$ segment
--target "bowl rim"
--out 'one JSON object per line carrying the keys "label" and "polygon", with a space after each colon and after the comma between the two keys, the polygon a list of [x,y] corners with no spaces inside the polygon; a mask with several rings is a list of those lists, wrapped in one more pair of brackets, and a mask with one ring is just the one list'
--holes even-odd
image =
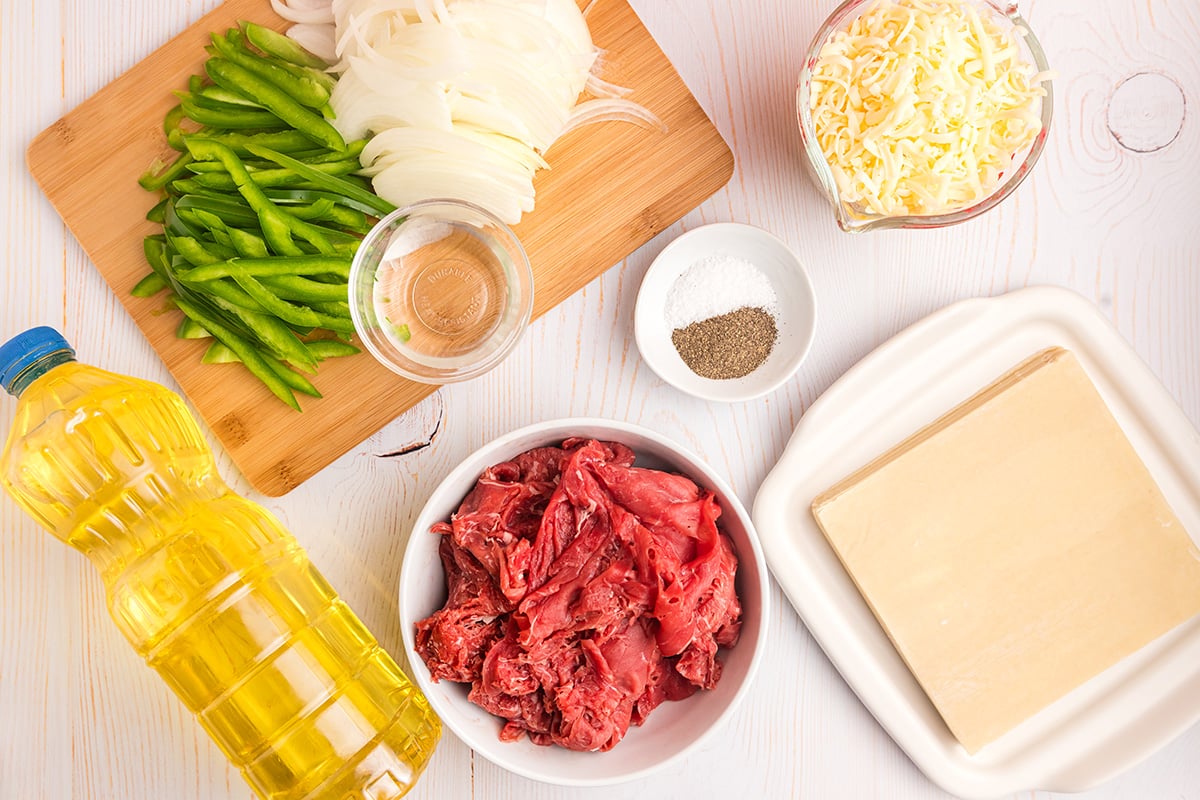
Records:
{"label": "bowl rim", "polygon": [[[467,455],[439,481],[414,519],[405,548],[398,584],[398,613],[405,653],[411,666],[412,678],[444,725],[472,750],[506,771],[547,784],[571,787],[598,787],[625,783],[643,778],[678,762],[708,742],[737,712],[754,682],[763,660],[771,612],[771,574],[751,515],[727,481],[703,459],[673,439],[640,425],[619,420],[589,417],[563,417],[522,426],[487,442]],[[411,581],[417,559],[410,557],[416,549],[422,519],[431,511],[431,505],[446,486],[468,476],[475,476],[518,442],[537,435],[543,444],[566,438],[581,431],[611,431],[611,441],[620,441],[622,435],[639,436],[693,464],[700,475],[688,474],[698,484],[713,491],[721,498],[724,513],[737,517],[744,529],[759,580],[748,589],[757,593],[759,602],[758,632],[742,682],[709,727],[688,743],[660,761],[633,771],[601,778],[582,778],[549,774],[532,767],[496,759],[486,748],[476,746],[477,739],[471,731],[461,729],[455,714],[447,714],[442,698],[432,688],[427,668],[415,650],[413,626],[417,619],[408,619],[405,588]],[[739,563],[747,557],[739,550]]]}
{"label": "bowl rim", "polygon": [[835,178],[823,153],[815,141],[815,126],[812,118],[810,89],[813,69],[818,60],[820,51],[833,34],[843,29],[852,15],[878,0],[844,0],[824,21],[812,39],[797,80],[796,99],[798,121],[806,165],[835,211],[838,226],[845,232],[853,233],[900,228],[909,229],[937,229],[967,221],[981,215],[1006,199],[1028,176],[1044,151],[1054,115],[1053,75],[1040,41],[1018,9],[1018,2],[994,0],[961,0],[975,6],[986,6],[994,11],[997,17],[1007,18],[1013,28],[1025,31],[1017,39],[1032,58],[1035,72],[1048,74],[1039,84],[1046,92],[1040,103],[1041,128],[1018,163],[1014,153],[1013,167],[1006,178],[986,197],[968,207],[937,215],[878,215],[848,208],[840,199]]}
{"label": "bowl rim", "polygon": [[[727,403],[744,402],[760,398],[774,391],[793,378],[806,359],[815,340],[819,314],[816,293],[807,268],[792,248],[777,235],[761,227],[747,223],[726,221],[704,224],[686,231],[673,239],[653,260],[643,276],[635,301],[634,313],[634,339],[643,360],[658,377],[681,392],[706,401]],[[754,373],[738,379],[715,381],[696,375],[694,380],[680,381],[673,378],[663,367],[658,348],[651,345],[653,335],[647,328],[645,297],[644,289],[653,276],[668,269],[677,252],[693,239],[728,234],[730,241],[737,241],[739,237],[758,239],[786,254],[788,262],[795,267],[791,272],[801,290],[810,300],[812,315],[802,327],[799,320],[787,319],[788,325],[795,326],[798,348],[784,363],[785,367],[776,378],[760,382],[749,380]],[[719,391],[708,388],[715,384],[729,391]]]}
{"label": "bowl rim", "polygon": [[[534,303],[535,283],[531,264],[523,243],[511,227],[489,210],[471,202],[454,198],[430,198],[399,207],[378,219],[361,241],[353,256],[347,282],[347,297],[351,318],[357,337],[378,363],[401,377],[420,383],[436,385],[465,381],[479,376],[493,369],[513,351],[530,324]],[[366,277],[368,244],[379,237],[382,230],[401,222],[414,213],[448,206],[463,209],[479,215],[495,228],[511,247],[516,280],[507,284],[509,289],[518,291],[519,316],[513,328],[493,351],[477,362],[461,369],[432,369],[428,375],[417,372],[398,362],[382,350],[369,331],[372,327],[367,312],[356,299],[356,288]]]}

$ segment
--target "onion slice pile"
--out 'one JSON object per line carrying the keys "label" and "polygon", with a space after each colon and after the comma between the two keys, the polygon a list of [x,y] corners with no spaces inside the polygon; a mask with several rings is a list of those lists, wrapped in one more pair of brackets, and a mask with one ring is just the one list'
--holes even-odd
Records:
{"label": "onion slice pile", "polygon": [[574,0],[271,0],[277,12],[295,23],[288,33],[303,46],[334,65],[330,70],[340,76],[330,102],[336,116],[332,123],[346,139],[372,138],[360,160],[378,195],[399,206],[437,197],[473,202],[513,225],[534,205],[533,177],[538,169],[548,166],[542,156],[559,136],[580,125],[618,119],[661,129],[661,122],[648,110],[624,98],[628,91],[595,75],[599,59],[583,14]]}

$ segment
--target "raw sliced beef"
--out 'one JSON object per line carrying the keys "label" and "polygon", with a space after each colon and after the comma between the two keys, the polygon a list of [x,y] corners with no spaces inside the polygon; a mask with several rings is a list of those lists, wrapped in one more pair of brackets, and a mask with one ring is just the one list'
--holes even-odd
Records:
{"label": "raw sliced beef", "polygon": [[717,649],[736,645],[741,623],[741,607],[735,591],[737,560],[731,541],[716,527],[721,510],[713,495],[684,476],[634,466],[634,453],[624,445],[569,438],[559,447],[536,448],[486,470],[448,523],[435,525],[433,532],[443,536],[439,552],[447,578],[446,606],[416,624],[416,648],[435,679],[471,683],[470,700],[506,721],[499,738],[513,741],[527,734],[533,742],[586,751],[608,750],[662,702],[680,700],[716,685],[722,672]]}

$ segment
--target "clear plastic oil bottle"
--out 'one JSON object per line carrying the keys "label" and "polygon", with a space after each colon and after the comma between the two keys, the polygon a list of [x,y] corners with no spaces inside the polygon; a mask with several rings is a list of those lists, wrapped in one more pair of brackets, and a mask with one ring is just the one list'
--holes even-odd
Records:
{"label": "clear plastic oil bottle", "polygon": [[263,800],[383,800],[403,796],[417,779],[439,739],[440,724],[421,694],[317,571],[296,541],[267,510],[231,492],[219,477],[207,444],[180,397],[161,386],[77,363],[67,342],[52,328],[34,328],[0,346],[0,381],[20,402],[0,463],[0,482],[25,511],[56,536],[88,556],[102,574],[112,618],[130,643],[175,691]]}

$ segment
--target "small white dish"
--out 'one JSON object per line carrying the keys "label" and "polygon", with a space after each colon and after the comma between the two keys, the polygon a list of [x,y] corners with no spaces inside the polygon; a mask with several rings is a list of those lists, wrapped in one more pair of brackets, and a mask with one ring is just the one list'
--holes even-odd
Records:
{"label": "small white dish", "polygon": [[[763,655],[770,610],[770,578],[749,514],[725,480],[708,464],[671,439],[648,429],[625,422],[593,418],[571,418],[536,423],[501,436],[467,456],[435,489],[415,521],[404,555],[399,584],[399,616],[411,674],[444,724],[473,750],[500,767],[533,780],[564,786],[603,786],[639,779],[677,762],[716,734],[738,707],[752,683]],[[716,687],[676,702],[665,702],[654,710],[642,727],[631,727],[623,739],[608,752],[577,752],[556,746],[538,746],[526,738],[511,743],[499,740],[502,721],[468,700],[469,685],[447,681],[433,682],[428,669],[415,648],[414,624],[440,608],[446,601],[446,577],[438,552],[442,536],[429,533],[433,523],[450,519],[486,467],[503,462],[534,447],[556,445],[573,436],[623,443],[638,457],[634,465],[680,473],[713,492],[723,511],[717,524],[732,540],[739,559],[736,584],[744,618],[739,640],[732,649],[719,651],[724,670]]]}
{"label": "small white dish", "polygon": [[1112,777],[1153,753],[1200,719],[1200,617],[1193,618],[1092,679],[972,755],[956,741],[889,640],[817,526],[809,508],[816,495],[966,399],[1030,355],[1055,345],[1074,352],[1193,540],[1200,536],[1200,436],[1165,388],[1104,316],[1089,301],[1066,289],[1041,287],[1021,290],[999,298],[967,300],[945,308],[896,335],[852,367],[808,409],[755,499],[753,514],[773,575],[835,667],[887,732],[929,778],[950,793],[965,798],[995,797],[1023,791],[1081,792]]}
{"label": "small white dish", "polygon": [[[816,317],[815,294],[807,273],[795,255],[783,241],[762,229],[741,223],[715,223],[694,229],[676,238],[655,259],[644,276],[637,298],[634,315],[635,340],[644,360],[657,375],[680,391],[709,401],[734,402],[750,400],[775,390],[794,374],[808,353],[815,335]],[[777,299],[775,312],[778,336],[770,355],[756,370],[741,378],[718,380],[701,377],[688,367],[671,341],[672,330],[666,311],[669,293],[677,280],[693,264],[713,255],[726,255],[747,261],[759,269],[771,284]]]}

